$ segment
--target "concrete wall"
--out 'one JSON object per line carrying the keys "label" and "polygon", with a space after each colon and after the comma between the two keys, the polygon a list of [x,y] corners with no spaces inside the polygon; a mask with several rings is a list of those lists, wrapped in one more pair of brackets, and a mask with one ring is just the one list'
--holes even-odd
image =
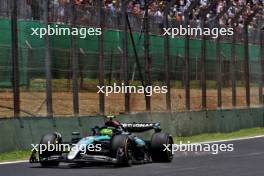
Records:
{"label": "concrete wall", "polygon": [[[221,110],[209,111],[170,113],[140,113],[128,115],[119,115],[117,119],[123,122],[160,122],[163,129],[163,131],[170,133],[175,136],[188,136],[202,133],[221,132],[228,132],[235,131],[240,129],[256,127],[263,127],[263,114],[264,110],[260,108],[251,108],[249,109]],[[71,138],[71,131],[79,131],[83,135],[88,135],[92,127],[103,124],[104,122],[104,118],[99,116],[96,117],[82,117],[78,118],[74,117],[54,118],[56,119],[48,118],[24,118],[20,120],[18,119],[0,119],[0,152],[5,152],[9,151],[30,149],[32,143],[35,144],[39,143],[41,136],[47,133],[55,131],[62,133],[64,141],[69,141]],[[148,137],[150,133],[147,133],[143,136]]]}

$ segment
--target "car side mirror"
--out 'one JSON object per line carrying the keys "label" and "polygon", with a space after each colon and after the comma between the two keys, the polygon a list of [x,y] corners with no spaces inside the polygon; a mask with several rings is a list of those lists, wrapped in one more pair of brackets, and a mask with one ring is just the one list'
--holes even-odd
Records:
{"label": "car side mirror", "polygon": [[99,128],[99,126],[96,126],[90,130],[92,130],[92,135],[95,135],[97,132]]}
{"label": "car side mirror", "polygon": [[161,123],[156,123],[154,126],[154,130],[157,134],[157,132],[161,132],[162,130],[160,124]]}

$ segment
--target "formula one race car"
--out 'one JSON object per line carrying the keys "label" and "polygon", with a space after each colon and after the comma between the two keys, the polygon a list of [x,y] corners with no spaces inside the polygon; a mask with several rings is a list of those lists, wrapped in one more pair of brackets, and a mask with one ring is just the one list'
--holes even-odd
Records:
{"label": "formula one race car", "polygon": [[[173,158],[172,152],[168,150],[164,146],[173,145],[173,138],[168,134],[161,132],[161,128],[159,123],[121,123],[112,119],[106,121],[105,125],[101,127],[96,126],[92,130],[92,135],[82,138],[78,137],[79,133],[77,132],[73,132],[73,137],[71,142],[62,142],[62,136],[57,132],[50,134],[44,135],[41,140],[39,145],[38,150],[33,150],[32,154],[30,158],[30,163],[40,163],[42,167],[54,166],[58,166],[60,162],[79,163],[99,163],[97,162],[110,163],[120,166],[130,166],[136,163],[163,162],[171,162]],[[155,130],[150,140],[144,140],[131,133],[145,132],[150,130]]]}

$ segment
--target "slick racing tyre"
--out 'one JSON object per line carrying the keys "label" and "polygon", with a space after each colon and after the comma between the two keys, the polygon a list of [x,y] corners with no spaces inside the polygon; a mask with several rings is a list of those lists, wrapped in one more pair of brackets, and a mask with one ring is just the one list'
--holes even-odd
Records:
{"label": "slick racing tyre", "polygon": [[160,133],[154,133],[151,139],[150,149],[151,157],[153,162],[171,162],[173,158],[173,155],[171,149],[170,151],[166,150],[164,152],[165,147],[164,144],[166,145],[170,144],[170,147],[173,143],[173,138],[169,135],[164,133],[158,132]]}
{"label": "slick racing tyre", "polygon": [[117,160],[117,166],[119,166],[128,167],[132,165],[133,152],[131,139],[126,135],[117,135],[115,136],[114,136],[111,142],[111,150],[113,154],[114,158],[115,156]]}
{"label": "slick racing tyre", "polygon": [[[56,156],[60,156],[62,155],[62,151],[55,151],[57,150],[50,151],[46,148],[44,149],[47,149],[43,151],[44,147],[42,147],[42,151],[39,147],[39,157],[41,166],[46,167],[57,166],[59,165],[59,161],[52,161],[46,160],[47,157]],[[40,142],[40,147],[43,146],[49,147],[47,146],[50,144],[56,144],[58,145],[62,143],[62,140],[60,134],[56,133],[52,133],[54,134],[48,134],[43,136]]]}

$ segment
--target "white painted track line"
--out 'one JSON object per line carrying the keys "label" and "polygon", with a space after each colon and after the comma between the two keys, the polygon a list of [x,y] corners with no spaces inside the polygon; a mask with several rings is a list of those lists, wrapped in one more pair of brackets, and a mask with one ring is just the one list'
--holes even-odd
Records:
{"label": "white painted track line", "polygon": [[0,162],[0,165],[11,164],[22,163],[29,162],[29,160],[20,160],[16,161],[4,162]]}
{"label": "white painted track line", "polygon": [[[259,136],[245,137],[241,138],[229,139],[225,140],[211,141],[196,143],[191,143],[194,144],[203,144],[218,143],[224,142],[235,141],[246,140],[259,138],[263,138],[264,136],[264,135],[257,135]],[[11,164],[21,163],[30,162],[27,160],[18,160],[18,161],[2,162],[0,162],[0,165]]]}

